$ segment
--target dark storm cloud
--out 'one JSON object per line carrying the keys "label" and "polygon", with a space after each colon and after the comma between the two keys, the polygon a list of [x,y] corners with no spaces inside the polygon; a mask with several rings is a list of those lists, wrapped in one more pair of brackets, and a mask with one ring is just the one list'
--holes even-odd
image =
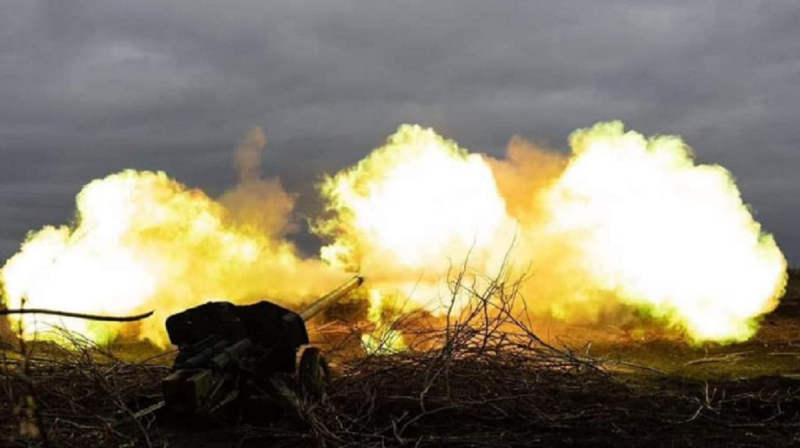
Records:
{"label": "dark storm cloud", "polygon": [[797,209],[800,163],[800,26],[800,5],[795,1],[713,1],[651,2],[638,0],[535,2],[526,0],[497,2],[452,0],[402,2],[202,1],[57,1],[1,0],[0,13],[0,260],[12,254],[28,229],[70,220],[74,195],[87,180],[125,168],[163,169],[185,182],[217,194],[235,181],[230,152],[251,126],[262,125],[270,143],[264,160],[269,175],[279,174],[291,190],[302,192],[301,211],[314,210],[312,179],[322,172],[332,171],[359,159],[404,121],[433,126],[472,150],[500,154],[510,135],[519,134],[563,148],[569,131],[601,120],[620,119],[641,132],[683,134],[702,162],[723,164],[732,171],[763,225],[775,234],[792,261],[800,264],[800,213]]}

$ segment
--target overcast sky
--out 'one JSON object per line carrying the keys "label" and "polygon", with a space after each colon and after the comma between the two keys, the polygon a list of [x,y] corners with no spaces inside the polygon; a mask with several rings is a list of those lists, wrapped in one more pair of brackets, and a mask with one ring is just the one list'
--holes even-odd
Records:
{"label": "overcast sky", "polygon": [[702,162],[722,164],[733,172],[745,197],[794,265],[800,265],[800,4],[797,0],[573,1],[498,0],[356,1],[196,0],[72,1],[0,0],[0,263],[16,251],[27,230],[70,220],[76,192],[89,180],[126,168],[164,170],[180,180],[216,195],[235,182],[230,153],[251,126],[262,126],[270,142],[264,159],[266,175],[279,175],[289,190],[301,192],[300,210],[309,214],[316,206],[312,183],[323,172],[332,172],[359,160],[404,121],[431,126],[473,151],[501,155],[510,136],[516,133],[563,149],[570,131],[602,120],[621,119],[630,127],[647,134],[675,133],[684,136]]}

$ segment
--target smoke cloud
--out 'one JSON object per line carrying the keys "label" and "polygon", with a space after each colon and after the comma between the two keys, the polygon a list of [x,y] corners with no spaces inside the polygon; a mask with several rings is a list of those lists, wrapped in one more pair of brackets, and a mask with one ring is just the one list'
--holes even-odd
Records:
{"label": "smoke cloud", "polygon": [[328,179],[322,191],[334,216],[322,222],[317,230],[334,241],[322,251],[328,262],[379,273],[388,294],[408,294],[414,303],[435,313],[447,310],[447,292],[440,282],[453,265],[468,257],[470,270],[477,278],[497,272],[508,260],[518,272],[532,275],[524,287],[527,308],[570,322],[623,322],[638,314],[685,333],[693,340],[743,340],[755,333],[757,317],[774,309],[785,288],[786,261],[771,235],[764,233],[743,201],[730,173],[720,166],[695,164],[690,148],[677,136],[646,137],[625,129],[621,122],[608,122],[572,133],[569,156],[539,147],[520,138],[512,138],[504,160],[472,154],[425,128],[404,126],[363,162]]}
{"label": "smoke cloud", "polygon": [[296,201],[296,196],[286,192],[278,178],[262,179],[262,158],[267,142],[261,127],[253,127],[246,135],[234,152],[234,166],[237,170],[239,181],[236,187],[223,194],[219,201],[228,209],[230,218],[234,223],[254,228],[272,239],[281,239],[298,229],[292,215]]}
{"label": "smoke cloud", "polygon": [[290,219],[295,197],[286,193],[277,179],[261,180],[260,160],[265,141],[261,129],[252,129],[236,152],[235,163],[240,175],[240,183],[217,202],[198,189],[190,189],[160,172],[125,171],[90,183],[78,194],[75,224],[56,227],[49,226],[30,234],[18,253],[7,261],[0,272],[10,308],[32,307],[105,314],[124,314],[154,309],[155,315],[139,324],[120,326],[47,316],[28,316],[12,321],[17,328],[21,325],[27,335],[38,331],[43,338],[56,326],[79,332],[97,340],[108,340],[121,334],[150,340],[162,346],[167,344],[163,324],[170,314],[212,300],[246,303],[267,299],[292,307],[326,291],[344,280],[344,275],[316,260],[303,258],[292,243],[283,237],[292,228]]}
{"label": "smoke cloud", "polygon": [[[569,138],[570,153],[565,155],[515,136],[502,159],[471,152],[431,130],[405,124],[361,162],[324,179],[319,189],[326,212],[314,222],[313,230],[328,242],[317,257],[302,257],[288,237],[296,228],[292,218],[296,196],[285,191],[278,179],[263,179],[261,162],[267,141],[261,128],[251,128],[235,152],[233,165],[238,173],[239,184],[216,200],[161,173],[126,171],[91,182],[78,194],[74,225],[46,228],[31,234],[18,253],[7,261],[0,272],[10,307],[28,306],[116,314],[156,309],[156,318],[120,331],[166,345],[163,323],[167,315],[212,299],[246,303],[268,298],[292,307],[339,284],[353,271],[366,275],[371,320],[381,326],[381,308],[421,309],[440,317],[452,305],[456,310],[470,300],[468,294],[452,294],[447,283],[448,274],[463,269],[470,282],[480,283],[504,269],[530,278],[522,287],[526,311],[574,323],[656,322],[695,341],[741,341],[755,334],[758,318],[776,307],[786,285],[786,261],[773,238],[754,219],[729,172],[720,166],[697,164],[689,147],[677,136],[648,137],[624,129],[622,122],[608,122],[575,131]],[[101,340],[117,336],[119,327],[97,326],[74,320],[26,317],[12,322],[31,333],[59,324]]]}

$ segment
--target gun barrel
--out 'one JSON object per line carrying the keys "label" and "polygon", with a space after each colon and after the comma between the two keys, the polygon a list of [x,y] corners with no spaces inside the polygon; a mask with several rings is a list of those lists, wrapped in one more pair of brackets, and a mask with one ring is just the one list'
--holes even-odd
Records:
{"label": "gun barrel", "polygon": [[359,286],[364,283],[364,277],[357,275],[350,280],[336,289],[321,297],[298,313],[304,321],[308,321],[341,298]]}

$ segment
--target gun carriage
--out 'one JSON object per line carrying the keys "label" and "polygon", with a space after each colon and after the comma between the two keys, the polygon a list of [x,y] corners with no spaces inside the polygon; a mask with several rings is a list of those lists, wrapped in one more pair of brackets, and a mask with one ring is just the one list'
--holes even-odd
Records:
{"label": "gun carriage", "polygon": [[179,350],[170,374],[162,381],[163,405],[176,412],[199,414],[211,414],[238,399],[246,398],[255,390],[265,392],[279,407],[296,407],[300,400],[323,400],[329,377],[328,365],[319,348],[310,346],[305,323],[320,313],[363,283],[363,277],[356,276],[345,284],[322,297],[298,313],[267,301],[241,306],[226,302],[210,302],[170,316],[165,323],[170,340]]}

